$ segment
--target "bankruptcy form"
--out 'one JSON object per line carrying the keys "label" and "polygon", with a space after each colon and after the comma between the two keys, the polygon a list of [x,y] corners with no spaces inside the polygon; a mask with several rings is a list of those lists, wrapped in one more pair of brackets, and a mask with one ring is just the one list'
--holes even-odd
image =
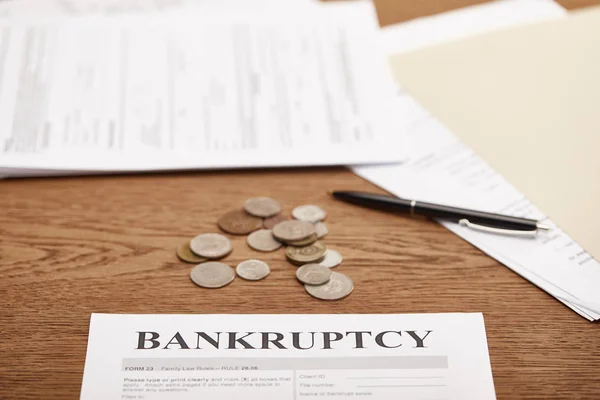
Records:
{"label": "bankruptcy form", "polygon": [[172,169],[322,165],[394,161],[403,158],[404,148],[393,108],[395,102],[391,73],[374,45],[377,28],[371,5],[352,4],[291,7],[287,11],[275,6],[271,12],[240,11],[234,14],[216,9],[200,13],[176,13],[84,18],[11,18],[0,22],[0,168],[15,174],[20,169],[99,171],[130,171]]}
{"label": "bankruptcy form", "polygon": [[420,400],[495,400],[495,395],[482,314],[456,314],[304,315],[134,315],[92,314],[81,396],[82,400],[109,399],[184,400],[197,398],[232,400],[260,399],[269,400],[361,398],[383,400],[405,398]]}

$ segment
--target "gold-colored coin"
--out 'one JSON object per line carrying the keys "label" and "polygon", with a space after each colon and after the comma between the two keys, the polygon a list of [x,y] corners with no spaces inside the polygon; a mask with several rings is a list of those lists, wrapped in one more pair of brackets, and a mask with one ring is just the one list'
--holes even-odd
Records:
{"label": "gold-colored coin", "polygon": [[292,263],[297,264],[318,263],[324,256],[327,249],[325,245],[321,241],[317,241],[312,244],[308,246],[301,247],[289,246],[286,250],[286,256]]}
{"label": "gold-colored coin", "polygon": [[296,241],[287,241],[286,244],[296,247],[302,247],[307,246],[312,244],[318,240],[318,236],[317,233],[313,233],[312,235],[305,239]]}
{"label": "gold-colored coin", "polygon": [[191,251],[190,246],[190,242],[186,240],[186,242],[178,246],[176,252],[178,258],[182,261],[189,263],[198,264],[207,261],[207,259],[202,257],[198,256]]}
{"label": "gold-colored coin", "polygon": [[244,235],[253,232],[262,227],[262,219],[249,214],[243,210],[233,210],[223,215],[217,222],[219,228],[228,233],[238,235]]}
{"label": "gold-colored coin", "polygon": [[[298,267],[302,266],[306,264],[306,262],[301,262],[295,261],[289,258],[288,257],[288,261],[292,264]],[[318,264],[322,262],[323,261],[325,257],[321,257],[315,261],[311,261],[310,264],[314,263]]]}

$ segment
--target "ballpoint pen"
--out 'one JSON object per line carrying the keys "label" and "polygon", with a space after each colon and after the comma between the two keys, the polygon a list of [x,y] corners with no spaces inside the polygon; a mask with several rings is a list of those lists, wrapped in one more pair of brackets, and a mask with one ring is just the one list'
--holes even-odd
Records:
{"label": "ballpoint pen", "polygon": [[455,222],[472,229],[492,233],[525,236],[534,236],[540,231],[550,231],[549,227],[536,220],[461,208],[430,203],[377,194],[351,191],[333,191],[329,193],[335,198],[346,202],[371,208],[392,211],[406,212],[412,215],[419,215],[432,218],[437,218]]}

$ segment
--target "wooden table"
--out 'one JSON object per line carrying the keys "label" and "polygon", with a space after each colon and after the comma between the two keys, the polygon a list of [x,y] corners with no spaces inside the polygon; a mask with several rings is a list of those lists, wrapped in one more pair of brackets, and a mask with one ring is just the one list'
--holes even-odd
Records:
{"label": "wooden table", "polygon": [[[84,364],[90,313],[391,313],[484,312],[496,390],[499,399],[600,399],[600,337],[597,326],[590,323],[480,251],[433,222],[371,211],[336,202],[327,195],[327,190],[348,188],[375,191],[379,189],[342,168],[296,169],[16,180],[0,181],[0,399],[78,399]],[[239,279],[223,290],[201,290],[189,280],[190,266],[177,261],[174,252],[177,245],[198,233],[216,231],[216,219],[227,210],[239,208],[246,198],[257,195],[269,195],[282,201],[288,214],[294,206],[304,203],[318,204],[329,212],[327,245],[340,251],[346,259],[340,269],[355,280],[355,293],[341,302],[322,302],[308,296],[294,278],[295,268],[286,263],[283,250],[259,256],[273,266],[268,280],[253,284]],[[379,3],[382,23],[430,13],[469,2],[463,0],[404,2],[389,0]],[[244,237],[233,237],[235,251],[226,260],[233,265],[256,254],[246,246]]]}

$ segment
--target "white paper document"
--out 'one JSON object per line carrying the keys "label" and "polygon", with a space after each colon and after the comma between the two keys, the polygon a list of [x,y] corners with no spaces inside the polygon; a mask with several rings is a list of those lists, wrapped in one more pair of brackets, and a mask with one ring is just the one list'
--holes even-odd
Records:
{"label": "white paper document", "polygon": [[217,2],[213,0],[42,0],[0,0],[0,18],[7,17],[19,17],[37,15],[60,15],[77,16],[130,14],[185,10],[187,12],[198,12],[197,8],[221,8],[232,7],[238,9],[242,7],[259,8],[272,7],[277,5],[288,7],[292,5],[308,4],[319,0],[221,0]]}
{"label": "white paper document", "polygon": [[[551,234],[528,239],[477,232],[453,223],[441,223],[446,227],[561,301],[584,317],[592,321],[600,319],[600,291],[596,290],[600,282],[600,264],[550,221],[516,189],[416,102],[409,94],[400,90],[399,101],[402,105],[399,112],[405,123],[404,128],[413,152],[409,161],[400,165],[357,167],[353,171],[388,191],[400,197],[531,218],[540,219],[553,227]],[[480,33],[484,22],[488,20],[490,29],[509,26],[525,21],[529,22],[564,16],[565,12],[553,2],[544,0],[507,0],[488,4],[420,20],[418,24],[420,31],[429,26],[429,32],[435,32],[438,28],[444,31],[447,38],[464,36],[469,30],[469,26],[462,23],[466,20],[478,21],[473,27],[473,33]],[[403,41],[404,49],[415,49],[410,43],[415,24],[408,24],[403,32],[401,24],[386,33],[386,43],[391,43],[394,35]],[[439,42],[437,35],[430,35],[429,40],[419,40],[415,47]]]}
{"label": "white paper document", "polygon": [[[416,157],[401,165],[353,168],[356,173],[383,188],[400,197],[492,212],[538,219],[551,226],[553,231],[548,235],[541,234],[535,238],[525,238],[477,232],[454,223],[442,222],[444,226],[482,250],[528,280],[545,290],[588,319],[593,320],[600,318],[600,293],[597,289],[600,278],[600,264],[550,221],[516,189],[443,126],[423,110],[421,118],[414,121],[415,125],[411,131],[412,147],[421,150]],[[419,113],[420,106],[414,103],[411,112],[414,117]],[[405,106],[415,101],[407,96]]]}
{"label": "white paper document", "polygon": [[279,8],[270,12],[218,10],[195,13],[146,14],[137,16],[73,18],[12,18],[0,23],[0,168],[11,171],[32,170],[127,171],[209,168],[323,165],[395,161],[403,159],[406,150],[398,133],[393,82],[389,68],[375,47],[377,26],[372,5],[364,3]]}
{"label": "white paper document", "polygon": [[223,400],[246,399],[277,400],[361,398],[383,400],[409,399],[420,400],[492,400],[495,395],[482,313],[467,314],[450,314],[312,315],[133,315],[93,314],[91,319],[86,362],[81,394],[81,400],[134,399],[156,400],[217,399]]}

